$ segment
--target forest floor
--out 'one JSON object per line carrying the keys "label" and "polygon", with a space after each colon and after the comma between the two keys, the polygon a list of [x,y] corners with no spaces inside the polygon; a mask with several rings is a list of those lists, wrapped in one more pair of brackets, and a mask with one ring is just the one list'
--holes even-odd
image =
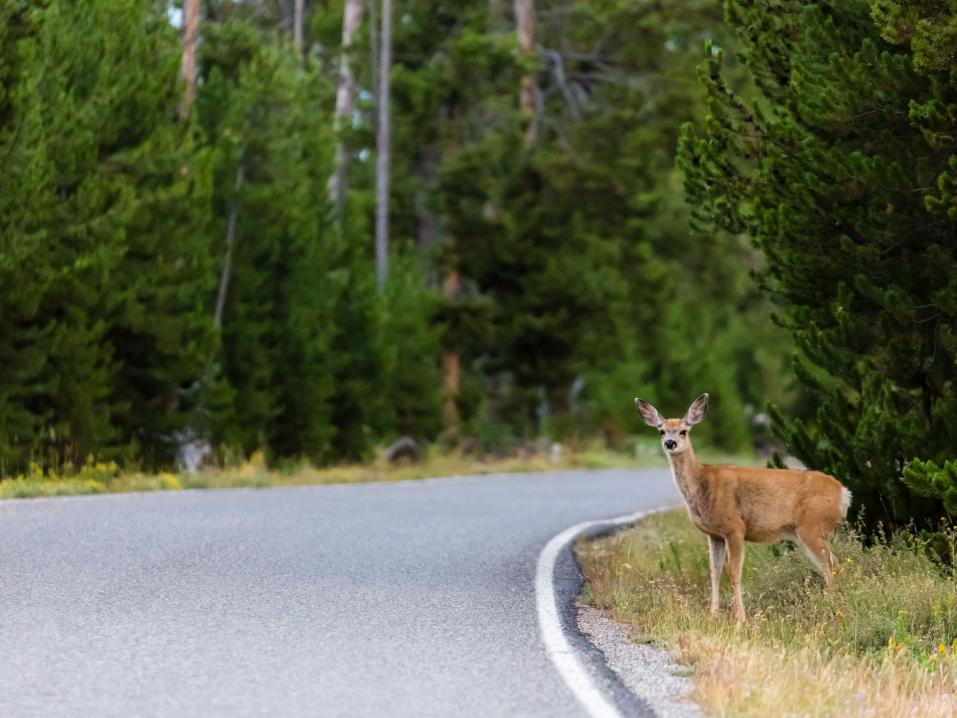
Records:
{"label": "forest floor", "polygon": [[912,714],[929,717],[957,715],[957,581],[952,563],[957,543],[957,526],[937,535],[952,565],[939,563],[927,542],[907,533],[866,545],[853,530],[845,530],[834,542],[839,565],[833,590],[828,594],[804,555],[785,544],[771,546],[748,543],[743,583],[749,622],[738,627],[729,612],[730,588],[725,574],[722,589],[723,614],[713,618],[708,613],[710,586],[706,541],[681,510],[658,514],[621,533],[578,544],[577,551],[587,581],[581,602],[607,612],[627,626],[634,640],[667,648],[693,672],[693,697],[707,714],[742,716],[799,716],[826,715],[892,717]]}
{"label": "forest floor", "polygon": [[[91,459],[78,469],[52,474],[36,467],[29,473],[0,480],[0,499],[188,489],[254,488],[332,484],[343,484],[409,480],[453,476],[551,471],[575,469],[644,468],[663,465],[664,461],[657,441],[640,439],[632,442],[630,451],[612,451],[596,443],[575,448],[566,446],[557,451],[552,448],[512,455],[466,455],[457,451],[442,451],[434,447],[428,447],[422,460],[412,463],[391,464],[386,458],[384,449],[371,462],[316,468],[304,462],[280,467],[270,467],[260,453],[241,464],[189,473],[176,472],[150,473],[123,471],[114,462],[99,462]],[[708,460],[756,463],[753,456],[734,456],[713,452],[703,454]]]}

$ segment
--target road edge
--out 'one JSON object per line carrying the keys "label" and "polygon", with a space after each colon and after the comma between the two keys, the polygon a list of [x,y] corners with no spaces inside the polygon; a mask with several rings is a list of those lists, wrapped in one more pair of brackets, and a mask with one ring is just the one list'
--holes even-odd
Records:
{"label": "road edge", "polygon": [[535,585],[536,605],[540,633],[548,656],[565,684],[591,718],[621,718],[625,716],[655,716],[653,709],[645,700],[635,695],[607,665],[602,654],[580,631],[577,624],[576,601],[583,584],[583,578],[573,552],[575,540],[585,537],[591,538],[623,528],[651,515],[674,508],[667,505],[609,519],[582,522],[569,527],[549,540],[539,555],[536,567]]}

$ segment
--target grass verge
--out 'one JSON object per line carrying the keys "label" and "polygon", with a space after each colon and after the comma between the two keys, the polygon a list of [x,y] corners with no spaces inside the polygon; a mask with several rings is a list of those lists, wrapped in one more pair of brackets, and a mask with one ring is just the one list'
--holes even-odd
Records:
{"label": "grass verge", "polygon": [[205,471],[193,474],[124,472],[114,463],[89,460],[80,468],[62,475],[50,475],[35,467],[27,474],[0,480],[0,499],[166,490],[218,488],[249,488],[394,481],[461,475],[532,472],[574,469],[639,468],[660,465],[660,451],[656,442],[637,441],[631,453],[615,452],[594,445],[576,450],[564,449],[557,459],[540,454],[494,458],[482,458],[430,449],[422,462],[393,466],[381,456],[371,463],[317,468],[304,464],[294,465],[282,470],[270,469],[260,454],[241,465]]}
{"label": "grass verge", "polygon": [[[953,569],[936,562],[922,542],[905,533],[881,544],[865,546],[853,532],[843,532],[834,543],[840,563],[833,590],[829,595],[803,554],[788,547],[748,544],[743,584],[750,617],[745,627],[736,626],[727,610],[730,592],[725,573],[721,592],[725,613],[712,619],[707,612],[710,589],[706,538],[693,527],[682,510],[651,516],[629,531],[578,545],[578,555],[587,580],[582,601],[608,611],[630,627],[636,640],[653,642],[668,648],[694,672],[695,698],[707,713],[724,716],[925,716],[931,718],[957,715],[957,578]],[[957,528],[947,534],[952,554],[957,545]]]}

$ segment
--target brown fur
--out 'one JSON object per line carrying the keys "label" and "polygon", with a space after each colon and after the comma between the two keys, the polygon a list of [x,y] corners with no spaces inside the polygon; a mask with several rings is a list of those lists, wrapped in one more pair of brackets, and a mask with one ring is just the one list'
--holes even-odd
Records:
{"label": "brown fur", "polygon": [[677,486],[683,497],[691,520],[697,528],[709,537],[712,588],[711,613],[718,611],[720,575],[726,550],[729,555],[729,570],[734,591],[734,614],[739,621],[744,621],[746,616],[741,593],[741,573],[743,565],[745,541],[772,543],[785,539],[793,540],[803,549],[830,587],[834,563],[828,540],[846,516],[851,494],[837,479],[821,472],[703,465],[696,460],[690,437],[691,428],[703,418],[709,400],[707,393],[693,403],[683,419],[663,419],[653,406],[636,398],[638,411],[646,423],[657,428]]}

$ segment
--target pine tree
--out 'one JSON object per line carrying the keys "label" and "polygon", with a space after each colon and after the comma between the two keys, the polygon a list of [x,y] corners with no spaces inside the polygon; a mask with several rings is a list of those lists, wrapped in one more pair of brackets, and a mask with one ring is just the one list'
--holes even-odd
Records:
{"label": "pine tree", "polygon": [[208,306],[214,290],[214,266],[210,250],[210,206],[213,192],[209,150],[203,146],[192,125],[168,121],[178,93],[176,37],[161,16],[146,16],[155,29],[142,53],[131,54],[128,45],[116,57],[117,64],[130,63],[135,67],[151,66],[151,72],[123,85],[137,90],[117,101],[112,113],[124,116],[123,131],[128,132],[137,125],[151,128],[142,145],[114,155],[115,167],[121,169],[137,200],[125,229],[127,247],[113,279],[120,299],[110,318],[106,336],[118,366],[112,389],[119,408],[113,418],[124,444],[135,447],[137,458],[150,467],[170,466],[180,443],[201,428],[204,418],[198,415],[208,394],[219,390],[214,378],[205,375],[219,345]]}
{"label": "pine tree", "polygon": [[759,94],[753,99],[731,88],[722,73],[720,54],[716,48],[701,72],[709,97],[708,123],[700,135],[688,128],[680,148],[688,195],[699,225],[749,233],[768,260],[760,281],[781,306],[780,320],[796,338],[795,371],[818,405],[810,421],[788,420],[779,412],[776,427],[792,452],[809,466],[832,473],[848,485],[867,519],[895,522],[939,516],[940,501],[918,496],[900,479],[907,461],[916,457],[943,462],[957,444],[957,334],[954,330],[957,313],[957,218],[950,207],[953,159],[955,76],[945,48],[952,47],[954,13],[935,3],[898,3],[853,1],[809,3],[788,0],[771,3],[727,2],[727,17],[742,41],[742,59]]}
{"label": "pine tree", "polygon": [[[667,405],[684,406],[693,392],[715,391],[716,428],[709,438],[732,450],[748,444],[745,404],[764,398],[767,387],[753,337],[746,330],[764,308],[741,310],[753,298],[744,281],[746,252],[730,237],[705,246],[689,237],[672,163],[680,122],[689,119],[701,93],[684,75],[692,67],[699,41],[720,20],[707,4],[663,9],[620,1],[603,5],[566,3],[562,13],[544,13],[537,43],[545,49],[536,69],[543,99],[537,143],[525,147],[521,112],[502,113],[500,82],[516,82],[527,70],[526,65],[494,53],[489,38],[479,60],[470,57],[468,75],[455,68],[471,89],[460,125],[477,117],[478,137],[466,135],[458,158],[444,162],[439,193],[445,230],[457,240],[464,274],[476,287],[486,309],[484,323],[466,313],[464,319],[486,331],[468,338],[466,364],[480,364],[509,395],[496,402],[522,433],[537,433],[542,409],[552,412],[554,430],[602,431],[615,442],[633,425],[633,407],[627,399],[645,389]],[[744,361],[750,362],[751,377],[737,373]]]}
{"label": "pine tree", "polygon": [[[226,371],[237,390],[231,427],[234,441],[246,450],[269,448],[274,456],[306,455],[316,461],[367,459],[374,445],[401,432],[423,439],[434,437],[437,416],[436,341],[438,327],[432,323],[433,297],[421,283],[421,273],[400,255],[409,246],[401,242],[395,253],[395,269],[379,294],[376,289],[373,244],[374,175],[361,150],[375,146],[370,103],[360,100],[357,110],[366,119],[341,147],[352,155],[349,194],[341,220],[330,225],[330,205],[303,172],[332,171],[329,155],[334,144],[331,93],[335,73],[320,77],[321,65],[309,65],[300,76],[302,94],[293,103],[276,98],[277,88],[289,79],[264,81],[271,89],[253,102],[268,108],[275,127],[257,121],[264,154],[252,164],[263,162],[282,134],[285,147],[313,143],[304,158],[309,169],[285,154],[276,167],[276,176],[300,179],[250,216],[247,182],[241,198],[238,251],[265,251],[264,237],[286,222],[289,202],[318,220],[316,224],[288,225],[290,234],[278,244],[299,246],[279,267],[262,258],[250,261],[237,255],[235,280],[248,288],[237,288],[224,321]],[[225,191],[235,174],[243,130],[223,124],[226,106],[249,107],[249,102],[235,98],[236,71],[269,44],[275,19],[263,18],[264,8],[225,8],[215,11],[204,56],[210,59],[200,102],[209,101],[206,126],[220,148],[222,193],[217,214],[224,224],[233,190]],[[283,314],[257,288],[287,276],[285,267],[299,267],[301,284],[295,292],[283,282],[287,297],[319,305],[299,316],[315,319],[303,336],[321,337],[321,351],[291,374],[284,359],[273,370],[277,355],[270,350],[287,324]],[[268,427],[284,421],[289,404],[297,399],[313,426],[326,432],[322,438],[295,445],[270,438]],[[326,13],[315,11],[311,28],[330,60],[341,54],[342,16],[337,7]],[[291,389],[285,398],[275,393],[267,377],[279,371]],[[368,78],[370,67],[354,53],[356,80],[360,88]],[[323,394],[312,397],[300,383],[311,375]],[[245,122],[243,110],[229,122]],[[300,254],[308,250],[316,252],[311,260]]]}
{"label": "pine tree", "polygon": [[37,314],[55,277],[56,257],[48,243],[48,216],[54,200],[51,190],[53,167],[45,140],[42,101],[37,92],[42,76],[42,60],[39,36],[42,30],[42,17],[35,13],[27,13],[19,3],[5,2],[0,7],[0,47],[3,53],[0,82],[5,89],[0,101],[0,150],[10,163],[8,170],[0,174],[0,313],[3,318],[3,329],[0,333],[0,361],[5,369],[0,374],[0,472],[14,472],[25,464],[37,449],[39,429],[52,418],[49,397],[52,392],[48,359],[57,334],[55,325],[37,319]]}
{"label": "pine tree", "polygon": [[[338,330],[334,309],[343,290],[343,278],[334,270],[340,250],[336,232],[332,229],[324,189],[330,167],[331,127],[322,116],[321,105],[330,89],[312,70],[301,70],[296,55],[287,47],[265,43],[259,30],[243,19],[207,24],[203,89],[196,103],[204,127],[215,147],[217,236],[225,237],[231,211],[236,213],[232,267],[222,320],[223,371],[235,394],[229,425],[220,427],[220,440],[238,444],[245,453],[264,448],[274,457],[308,457],[319,462],[329,458],[336,428],[331,420],[335,362],[330,351]],[[244,180],[237,193],[234,177],[242,165]]]}
{"label": "pine tree", "polygon": [[52,2],[36,11],[8,7],[9,43],[17,62],[6,107],[6,151],[14,169],[5,175],[3,220],[10,229],[2,255],[13,273],[1,283],[11,311],[3,313],[10,330],[3,354],[10,356],[15,386],[4,432],[8,459],[15,468],[29,457],[51,466],[80,461],[88,454],[151,460],[158,457],[148,446],[162,445],[167,460],[172,435],[187,423],[179,391],[199,378],[214,343],[211,327],[200,311],[208,282],[203,216],[192,205],[208,188],[202,161],[195,158],[190,140],[173,122],[179,91],[177,80],[178,42],[164,15],[146,0],[86,0],[69,4]]}

